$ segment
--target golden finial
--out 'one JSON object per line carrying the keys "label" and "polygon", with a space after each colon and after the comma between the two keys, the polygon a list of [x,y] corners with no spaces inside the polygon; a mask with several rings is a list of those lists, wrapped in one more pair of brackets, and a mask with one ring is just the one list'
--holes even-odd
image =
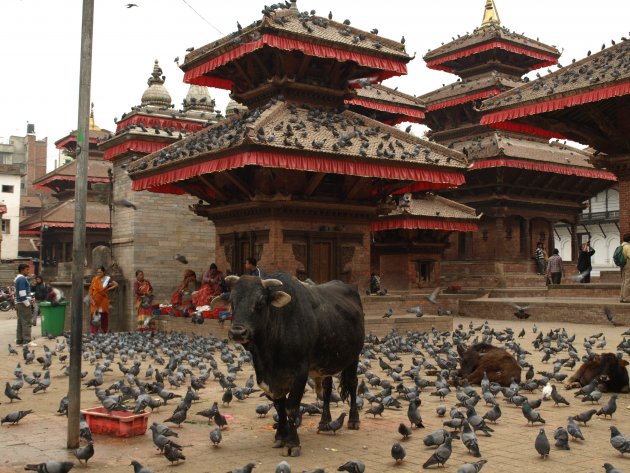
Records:
{"label": "golden finial", "polygon": [[494,0],[486,0],[486,2],[484,10],[484,14],[482,22],[481,27],[487,27],[493,25],[500,25],[500,19],[495,5]]}
{"label": "golden finial", "polygon": [[94,104],[92,101],[91,106],[89,120],[89,130],[92,131],[99,131],[102,129],[95,124],[94,115]]}

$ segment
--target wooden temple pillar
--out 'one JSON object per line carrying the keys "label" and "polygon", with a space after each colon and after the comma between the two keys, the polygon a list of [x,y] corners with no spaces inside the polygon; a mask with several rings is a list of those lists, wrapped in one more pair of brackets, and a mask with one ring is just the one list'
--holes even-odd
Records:
{"label": "wooden temple pillar", "polygon": [[577,261],[578,257],[578,245],[577,224],[572,222],[571,227],[571,261]]}
{"label": "wooden temple pillar", "polygon": [[623,173],[617,172],[618,179],[619,201],[619,220],[620,238],[623,242],[623,237],[626,233],[630,233],[630,173]]}
{"label": "wooden temple pillar", "polygon": [[531,241],[531,229],[530,220],[527,216],[523,220],[523,243],[524,253],[523,257],[528,258],[532,256],[533,252]]}
{"label": "wooden temple pillar", "polygon": [[503,253],[504,245],[505,234],[504,223],[504,217],[497,217],[495,220],[495,228],[496,236],[495,243],[496,241],[495,250],[495,259],[500,260],[504,257],[504,251]]}

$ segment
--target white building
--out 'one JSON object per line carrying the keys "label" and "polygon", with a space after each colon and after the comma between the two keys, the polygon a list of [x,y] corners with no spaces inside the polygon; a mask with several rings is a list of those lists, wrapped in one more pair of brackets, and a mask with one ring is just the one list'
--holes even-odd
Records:
{"label": "white building", "polygon": [[17,258],[18,252],[20,211],[20,194],[22,173],[19,165],[10,165],[0,164],[0,203],[6,207],[6,212],[2,214],[1,227],[2,232],[1,237],[0,260],[6,260]]}
{"label": "white building", "polygon": [[[587,202],[587,208],[581,213],[577,229],[577,240],[580,245],[590,239],[592,249],[596,250],[592,258],[593,276],[597,276],[600,270],[609,270],[618,269],[612,260],[612,256],[615,249],[620,243],[619,216],[619,193],[617,187],[613,187],[595,196]],[[555,228],[555,246],[560,250],[560,254],[565,261],[571,261],[571,240],[570,227],[565,224],[558,224]]]}

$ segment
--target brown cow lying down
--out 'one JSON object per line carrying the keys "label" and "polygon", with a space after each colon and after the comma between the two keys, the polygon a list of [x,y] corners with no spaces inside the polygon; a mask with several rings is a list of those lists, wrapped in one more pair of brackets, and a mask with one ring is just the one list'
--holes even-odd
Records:
{"label": "brown cow lying down", "polygon": [[491,382],[496,382],[504,386],[508,386],[514,377],[515,381],[520,382],[521,378],[521,368],[514,357],[504,349],[485,343],[479,343],[470,347],[464,351],[463,347],[459,345],[457,347],[460,358],[460,376],[467,379],[472,384],[480,384],[485,371],[488,378]]}
{"label": "brown cow lying down", "polygon": [[580,367],[569,379],[566,384],[567,389],[575,388],[587,385],[596,378],[600,376],[607,392],[630,392],[628,371],[625,367],[629,364],[628,361],[620,359],[613,353],[596,354],[593,360],[583,363]]}

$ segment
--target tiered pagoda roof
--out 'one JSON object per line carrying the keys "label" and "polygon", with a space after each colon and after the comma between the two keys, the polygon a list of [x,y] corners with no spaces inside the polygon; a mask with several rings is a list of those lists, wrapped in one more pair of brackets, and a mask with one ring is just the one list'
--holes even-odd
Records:
{"label": "tiered pagoda roof", "polygon": [[[46,226],[50,228],[68,228],[70,229],[74,227],[75,206],[75,199],[69,199],[43,211],[27,218],[21,222],[20,229],[20,234],[39,233],[42,226]],[[108,205],[95,201],[88,200],[87,204],[86,213],[86,228],[91,229],[103,229],[107,230],[111,229],[109,208]]]}
{"label": "tiered pagoda roof", "polygon": [[630,151],[630,123],[615,114],[617,110],[628,110],[630,106],[630,41],[625,40],[529,83],[484,102],[481,110],[485,113],[480,122],[497,128],[514,127],[530,127],[544,130],[555,135],[590,145],[602,152],[610,154]]}
{"label": "tiered pagoda roof", "polygon": [[[48,173],[35,181],[33,186],[40,189],[50,189],[57,193],[74,190],[77,171],[77,161],[73,160]],[[88,161],[88,183],[106,183],[110,181],[108,173],[111,169],[111,164],[98,158],[90,158]]]}
{"label": "tiered pagoda roof", "polygon": [[494,0],[487,0],[482,25],[471,33],[466,33],[463,37],[459,35],[450,42],[428,52],[423,57],[429,68],[455,73],[463,77],[469,77],[491,69],[515,76],[521,76],[531,70],[549,66],[557,63],[560,53],[555,46],[550,46],[517,33],[501,26],[497,10],[494,4]]}
{"label": "tiered pagoda roof", "polygon": [[356,89],[357,96],[345,101],[353,110],[387,124],[392,125],[402,122],[421,122],[425,117],[425,105],[420,99],[416,97],[385,86],[381,84],[374,84],[361,87]]}
{"label": "tiered pagoda roof", "polygon": [[106,142],[101,147],[105,152],[105,159],[110,160],[115,158],[137,153],[145,154],[153,152],[196,131],[216,121],[218,115],[214,110],[215,102],[210,96],[206,87],[191,85],[187,95],[183,102],[183,109],[177,110],[171,102],[171,97],[164,85],[165,78],[156,59],[152,73],[147,82],[148,86],[142,96],[141,105],[132,107],[130,113],[124,113],[121,119],[117,121],[117,128],[114,137],[110,134]]}
{"label": "tiered pagoda roof", "polygon": [[[463,183],[463,172],[468,164],[463,155],[346,109],[343,101],[353,99],[357,94],[349,82],[374,82],[406,72],[406,64],[411,58],[407,55],[403,44],[349,26],[349,20],[343,23],[298,11],[294,0],[291,8],[275,6],[264,10],[262,19],[224,38],[190,53],[181,67],[185,72],[185,81],[194,84],[230,88],[234,99],[248,106],[249,111],[220,122],[160,151],[136,160],[129,167],[134,189],[178,193],[189,192],[212,204],[251,200],[260,182],[251,176],[258,168],[279,170],[285,175],[280,192],[314,199],[313,190],[329,175],[363,179],[362,186],[355,186],[350,195],[366,204],[373,204],[389,193],[452,187]],[[317,174],[306,183],[304,171]]]}
{"label": "tiered pagoda roof", "polygon": [[[90,156],[101,156],[101,154],[98,150],[98,145],[107,139],[111,134],[111,132],[96,125],[94,118],[94,105],[93,103],[89,119],[89,138]],[[75,155],[77,144],[77,130],[73,130],[67,135],[55,142],[55,147],[60,150],[64,150],[67,155],[74,157]]]}

